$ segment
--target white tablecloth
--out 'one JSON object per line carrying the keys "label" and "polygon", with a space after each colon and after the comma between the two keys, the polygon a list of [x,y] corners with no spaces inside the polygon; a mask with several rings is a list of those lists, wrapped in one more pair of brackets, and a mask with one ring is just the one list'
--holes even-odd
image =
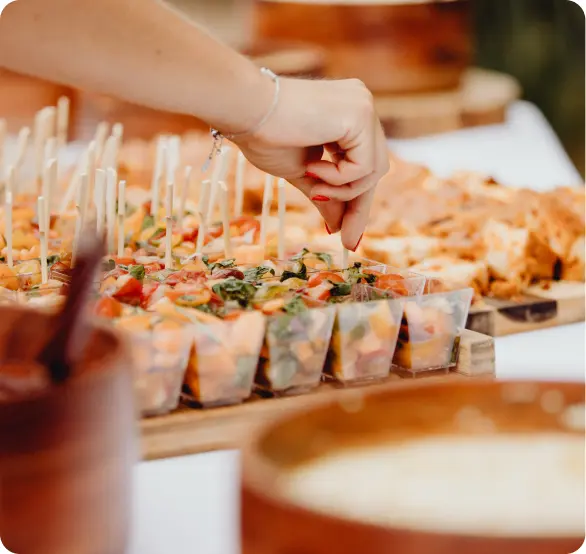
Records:
{"label": "white tablecloth", "polygon": [[[231,451],[220,452],[141,464],[136,471],[136,503],[135,524],[130,554],[236,554],[240,553],[238,524],[239,512],[239,454]],[[534,106],[521,102],[511,108],[507,124],[466,130],[435,137],[414,140],[390,141],[395,152],[407,159],[427,164],[437,173],[446,174],[459,169],[468,169],[486,172],[507,184],[544,190],[560,185],[578,184],[583,182],[544,117]],[[498,378],[584,380],[585,352],[585,324],[573,325],[496,339],[497,373]]]}

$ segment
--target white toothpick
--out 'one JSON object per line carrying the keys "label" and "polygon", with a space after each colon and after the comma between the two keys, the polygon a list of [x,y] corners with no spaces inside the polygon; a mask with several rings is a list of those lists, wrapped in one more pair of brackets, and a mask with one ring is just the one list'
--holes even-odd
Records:
{"label": "white toothpick", "polygon": [[278,259],[283,260],[285,259],[285,230],[286,208],[286,191],[285,189],[286,183],[284,179],[279,179],[278,182]]}
{"label": "white toothpick", "polygon": [[35,115],[34,126],[34,142],[35,178],[38,192],[41,184],[44,166],[45,146],[46,140],[55,135],[56,117],[56,107],[47,107],[42,109]]}
{"label": "white toothpick", "polygon": [[107,251],[109,254],[114,252],[115,244],[116,205],[116,196],[117,174],[116,170],[112,168],[108,168],[106,174],[106,214],[107,236]]}
{"label": "white toothpick", "polygon": [[100,165],[101,169],[106,170],[111,167],[117,169],[117,165],[119,144],[119,138],[113,135],[111,135],[107,140],[104,149]]}
{"label": "white toothpick", "polygon": [[175,176],[181,161],[181,137],[177,135],[174,135],[169,138],[167,152],[166,175],[166,182],[175,182]]}
{"label": "white toothpick", "polygon": [[[7,190],[5,202],[5,235],[7,250],[7,263],[9,267],[13,268],[13,240],[12,235],[13,231],[12,227],[13,201],[13,193]],[[11,167],[9,171],[13,173],[14,169]],[[9,173],[8,180],[11,179],[10,175]]]}
{"label": "white toothpick", "polygon": [[273,196],[273,190],[274,176],[267,174],[265,178],[265,184],[264,188],[262,210],[261,217],[260,240],[260,244],[264,250],[266,249],[267,235],[267,228]]}
{"label": "white toothpick", "polygon": [[342,268],[340,269],[346,269],[348,268],[349,250],[344,247],[342,247]]}
{"label": "white toothpick", "polygon": [[119,142],[122,142],[123,137],[124,133],[124,127],[122,123],[118,122],[113,125],[112,130],[112,136],[114,136],[119,139]]}
{"label": "white toothpick", "polygon": [[76,262],[77,257],[82,233],[84,229],[87,211],[87,204],[89,196],[89,176],[84,172],[80,177],[76,195],[76,222],[71,266],[74,267]]}
{"label": "white toothpick", "polygon": [[105,146],[109,133],[109,125],[106,121],[101,121],[97,126],[94,138],[95,146],[95,160],[96,165],[101,162],[104,151]]}
{"label": "white toothpick", "polygon": [[44,167],[42,185],[42,194],[46,208],[46,212],[45,216],[50,227],[50,219],[52,211],[52,205],[53,191],[57,191],[58,179],[57,180],[58,170],[57,160],[54,158],[48,160]]}
{"label": "white toothpick", "polygon": [[227,175],[230,158],[231,150],[229,147],[222,147],[220,154],[216,157],[216,162],[212,176],[209,202],[207,212],[206,220],[208,223],[212,220],[216,206],[218,189],[220,181],[225,181]]}
{"label": "white toothpick", "polygon": [[6,174],[4,165],[5,163],[5,148],[7,133],[7,124],[6,119],[0,118],[0,184],[5,183],[7,175]]}
{"label": "white toothpick", "polygon": [[185,216],[186,202],[189,195],[190,191],[192,172],[192,167],[188,165],[185,169],[184,177],[181,191],[181,195],[178,216],[178,220],[180,227]]}
{"label": "white toothpick", "polygon": [[156,217],[160,202],[160,189],[161,181],[164,177],[165,169],[165,165],[167,154],[167,137],[159,137],[157,145],[156,157],[152,183],[151,184],[151,215]]}
{"label": "white toothpick", "polygon": [[99,237],[102,237],[104,233],[106,209],[106,172],[101,169],[97,169],[95,179],[95,192],[96,214],[96,231]]}
{"label": "white toothpick", "polygon": [[86,170],[88,163],[88,149],[83,152],[71,178],[67,189],[60,206],[59,212],[62,216],[66,212],[70,203],[75,199],[79,185],[81,175],[86,172]]}
{"label": "white toothpick", "polygon": [[207,230],[207,222],[206,217],[210,196],[210,192],[211,182],[208,180],[204,180],[201,185],[201,193],[198,205],[199,226],[195,254],[201,254],[203,249],[205,237]]}
{"label": "white toothpick", "polygon": [[243,210],[244,184],[244,177],[247,161],[247,160],[240,150],[238,153],[237,162],[235,182],[235,198],[234,213],[235,217],[241,217]]}
{"label": "white toothpick", "polygon": [[97,147],[95,141],[91,141],[88,148],[88,155],[87,160],[86,173],[88,177],[88,198],[94,198],[95,190],[95,183],[96,157],[96,151]]}
{"label": "white toothpick", "polygon": [[22,165],[23,164],[27,149],[29,144],[31,131],[29,127],[25,127],[20,129],[17,140],[17,150],[14,163],[15,175],[14,189],[13,190],[14,198],[20,191],[20,181]]}
{"label": "white toothpick", "polygon": [[59,98],[57,105],[57,139],[59,148],[63,148],[67,143],[69,131],[70,98],[63,96]]}
{"label": "white toothpick", "polygon": [[57,159],[58,151],[58,145],[57,138],[53,137],[49,137],[46,141],[44,150],[43,167],[46,168],[47,163],[52,159]]}
{"label": "white toothpick", "polygon": [[124,255],[125,235],[124,229],[124,225],[126,209],[126,201],[125,197],[126,181],[120,181],[118,189],[118,245],[117,254],[120,258]]}
{"label": "white toothpick", "polygon": [[165,247],[165,269],[172,269],[173,265],[172,248],[173,217],[173,208],[174,186],[173,182],[168,182],[166,186],[166,224]]}
{"label": "white toothpick", "polygon": [[225,258],[228,259],[232,258],[232,251],[230,227],[230,218],[228,194],[228,190],[225,182],[221,181],[220,184],[220,201],[222,217],[223,231],[223,237]]}
{"label": "white toothpick", "polygon": [[37,214],[40,238],[40,248],[41,252],[40,256],[41,264],[41,276],[42,284],[46,284],[48,281],[48,266],[47,262],[48,250],[47,235],[48,231],[47,212],[47,208],[44,196],[40,196],[38,199],[38,207]]}

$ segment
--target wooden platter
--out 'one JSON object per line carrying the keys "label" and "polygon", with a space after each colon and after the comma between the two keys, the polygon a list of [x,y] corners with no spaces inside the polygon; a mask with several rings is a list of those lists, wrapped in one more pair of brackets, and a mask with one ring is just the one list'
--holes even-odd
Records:
{"label": "wooden platter", "polygon": [[319,388],[309,394],[269,399],[254,395],[250,400],[241,405],[204,410],[182,407],[172,414],[143,420],[141,424],[143,458],[149,460],[159,459],[200,453],[214,450],[239,448],[255,426],[292,411],[335,398],[352,409],[360,399],[364,391],[382,390],[411,383],[415,380],[424,379],[445,381],[483,377],[488,378],[495,376],[495,357],[494,342],[492,338],[466,329],[461,339],[459,362],[455,369],[424,373],[418,378],[402,377],[393,373],[385,381],[344,388],[332,383],[322,383]]}
{"label": "wooden platter", "polygon": [[426,135],[448,132],[470,127],[502,123],[505,121],[507,107],[521,96],[521,87],[513,77],[500,73],[476,68],[472,68],[465,73],[459,88],[451,90],[416,94],[397,94],[387,95],[375,94],[376,107],[387,135],[392,138],[413,138]]}
{"label": "wooden platter", "polygon": [[497,337],[585,321],[585,307],[586,303],[585,292],[585,283],[577,282],[552,282],[546,290],[536,285],[529,289],[529,293],[522,299],[506,301],[491,299],[485,299],[482,304],[472,308],[468,317],[467,328],[488,336]]}

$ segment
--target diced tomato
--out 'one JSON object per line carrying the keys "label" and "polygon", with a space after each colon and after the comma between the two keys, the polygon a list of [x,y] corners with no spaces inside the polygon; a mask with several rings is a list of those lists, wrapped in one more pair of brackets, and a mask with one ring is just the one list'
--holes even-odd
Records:
{"label": "diced tomato", "polygon": [[118,301],[111,297],[105,296],[100,298],[95,305],[94,310],[95,314],[100,317],[112,319],[119,318],[122,314],[122,304]]}
{"label": "diced tomato", "polygon": [[145,274],[149,274],[154,273],[160,271],[164,269],[164,264],[163,264],[159,262],[154,262],[146,265],[144,265],[145,273]]}
{"label": "diced tomato", "polygon": [[408,296],[408,291],[404,284],[404,280],[403,276],[396,274],[386,274],[378,277],[374,285],[377,288],[383,290],[388,290],[402,296]]}
{"label": "diced tomato", "polygon": [[112,296],[114,298],[123,303],[135,306],[140,305],[142,293],[142,283],[133,277],[125,275],[121,277],[124,278],[120,286]]}
{"label": "diced tomato", "polygon": [[183,269],[173,273],[166,278],[165,283],[170,286],[175,286],[180,283],[190,283],[197,284],[204,283],[206,279],[206,274],[202,271],[193,271]]}
{"label": "diced tomato", "polygon": [[250,232],[250,231],[254,231],[254,239],[260,234],[260,221],[252,217],[248,216],[243,216],[232,220],[231,225],[232,228],[236,228],[235,236],[242,236]]}
{"label": "diced tomato", "polygon": [[185,242],[195,242],[199,233],[199,226],[194,229],[184,230],[182,233],[182,240]]}
{"label": "diced tomato", "polygon": [[128,271],[119,267],[116,267],[116,268],[105,274],[103,279],[105,280],[111,277],[117,279],[122,276],[128,274]]}
{"label": "diced tomato", "polygon": [[223,233],[223,229],[222,225],[219,225],[219,226],[208,229],[206,237],[208,236],[214,239],[220,237]]}
{"label": "diced tomato", "polygon": [[147,282],[149,283],[144,283],[142,289],[140,299],[140,304],[141,308],[146,309],[148,308],[151,299],[153,295],[159,287],[159,283],[155,282]]}
{"label": "diced tomato", "polygon": [[331,290],[332,286],[331,283],[327,281],[323,281],[317,286],[310,288],[306,291],[306,295],[314,300],[325,301],[330,298],[331,294]]}
{"label": "diced tomato", "polygon": [[135,264],[134,258],[130,257],[114,257],[110,259],[113,259],[117,266],[118,265],[123,265],[127,266]]}
{"label": "diced tomato", "polygon": [[338,274],[328,271],[321,271],[311,277],[308,281],[308,287],[313,288],[318,286],[325,280],[329,281],[333,283],[344,283],[344,278]]}
{"label": "diced tomato", "polygon": [[239,319],[243,312],[244,311],[240,311],[236,310],[226,314],[223,319],[227,321],[233,321]]}

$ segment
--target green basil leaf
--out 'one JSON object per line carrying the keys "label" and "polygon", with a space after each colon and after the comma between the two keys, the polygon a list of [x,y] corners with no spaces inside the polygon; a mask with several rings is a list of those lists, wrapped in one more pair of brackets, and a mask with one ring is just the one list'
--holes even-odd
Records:
{"label": "green basil leaf", "polygon": [[140,281],[143,281],[145,276],[145,269],[143,265],[134,265],[129,269],[129,274],[136,279]]}

